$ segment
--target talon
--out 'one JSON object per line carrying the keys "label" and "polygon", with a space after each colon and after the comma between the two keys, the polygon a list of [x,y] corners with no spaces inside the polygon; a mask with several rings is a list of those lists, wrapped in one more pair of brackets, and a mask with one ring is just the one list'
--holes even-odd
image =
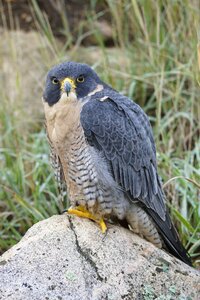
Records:
{"label": "talon", "polygon": [[77,208],[79,207],[74,207],[76,208],[69,208],[67,212],[70,214],[72,214],[76,215],[80,217],[86,218],[93,219],[93,215],[89,212],[85,210],[79,209]]}
{"label": "talon", "polygon": [[101,228],[102,233],[105,233],[107,231],[107,227],[102,217],[99,222],[99,224]]}
{"label": "talon", "polygon": [[90,219],[94,221],[100,225],[102,233],[105,233],[107,229],[107,227],[102,217],[101,219],[100,219],[88,211],[85,207],[81,206],[76,206],[78,207],[70,208],[66,211],[70,214],[71,214],[81,217]]}

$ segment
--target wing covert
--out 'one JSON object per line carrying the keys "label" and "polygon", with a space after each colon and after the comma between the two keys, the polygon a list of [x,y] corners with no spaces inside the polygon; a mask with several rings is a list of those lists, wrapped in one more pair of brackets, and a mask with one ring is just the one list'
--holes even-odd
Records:
{"label": "wing covert", "polygon": [[114,99],[109,96],[107,99],[101,102],[99,99],[92,99],[83,106],[81,113],[81,123],[83,127],[86,138],[89,144],[102,152],[104,156],[110,164],[113,175],[115,179],[132,198],[140,200],[147,207],[153,209],[164,221],[166,211],[163,194],[157,172],[156,161],[156,152],[151,129],[147,117],[140,107],[125,97],[120,94],[121,99]]}

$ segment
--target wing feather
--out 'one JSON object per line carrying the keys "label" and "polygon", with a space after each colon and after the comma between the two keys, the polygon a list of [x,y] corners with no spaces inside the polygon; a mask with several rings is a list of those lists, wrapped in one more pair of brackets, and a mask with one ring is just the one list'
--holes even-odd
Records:
{"label": "wing feather", "polygon": [[[136,104],[122,101],[118,104],[110,97],[105,101],[101,103],[98,99],[94,99],[85,104],[81,112],[81,121],[86,137],[91,145],[99,149],[109,162],[115,179],[133,199],[139,199],[142,203],[151,208],[164,220],[165,218],[165,209],[164,198],[159,199],[162,205],[156,205],[158,192],[158,183],[155,146],[152,137],[151,128],[144,113]],[[94,111],[96,113],[94,118]]]}
{"label": "wing feather", "polygon": [[[100,93],[84,105],[81,112],[81,123],[83,127],[86,138],[89,144],[99,150],[109,163],[115,180],[126,192],[130,199],[140,201],[144,208],[153,219],[167,246],[172,253],[191,266],[191,262],[186,252],[179,239],[175,229],[172,224],[165,203],[165,196],[162,190],[160,179],[157,173],[156,156],[156,149],[150,124],[148,118],[139,106],[120,94],[110,89],[105,89],[105,91]],[[102,102],[98,99],[107,96],[107,99]]]}

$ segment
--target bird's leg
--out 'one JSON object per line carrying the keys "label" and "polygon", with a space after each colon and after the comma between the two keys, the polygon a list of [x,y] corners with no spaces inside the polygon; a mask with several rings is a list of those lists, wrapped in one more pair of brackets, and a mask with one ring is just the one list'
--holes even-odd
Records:
{"label": "bird's leg", "polygon": [[100,225],[102,233],[105,233],[107,229],[107,227],[105,223],[103,218],[100,218],[100,219],[88,211],[85,207],[80,205],[81,206],[71,207],[66,211],[70,214],[72,214],[81,217],[90,219],[94,221]]}

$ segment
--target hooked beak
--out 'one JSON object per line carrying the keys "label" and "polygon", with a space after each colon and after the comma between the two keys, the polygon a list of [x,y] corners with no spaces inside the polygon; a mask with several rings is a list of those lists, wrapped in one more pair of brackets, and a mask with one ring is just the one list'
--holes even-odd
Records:
{"label": "hooked beak", "polygon": [[70,78],[66,78],[62,81],[61,86],[61,90],[64,92],[66,92],[68,98],[70,92],[73,91],[74,93],[76,86],[74,80]]}

